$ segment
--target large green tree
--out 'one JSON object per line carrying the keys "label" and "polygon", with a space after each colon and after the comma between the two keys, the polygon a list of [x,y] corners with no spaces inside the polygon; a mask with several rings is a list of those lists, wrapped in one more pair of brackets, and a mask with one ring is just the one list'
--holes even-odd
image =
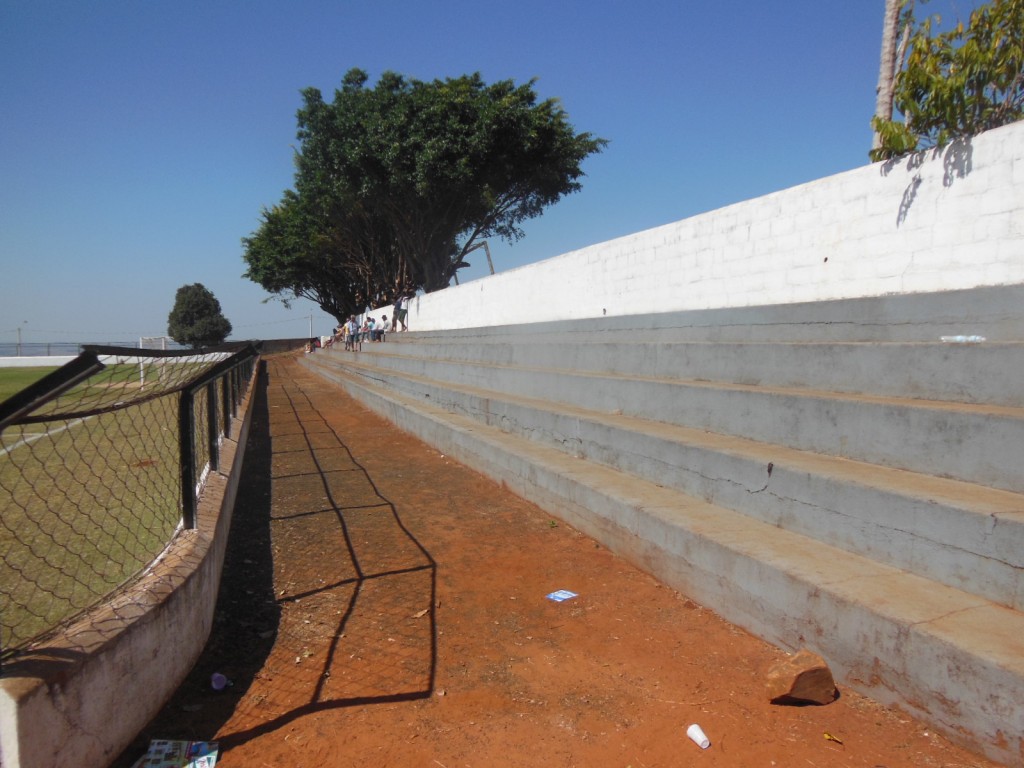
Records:
{"label": "large green tree", "polygon": [[220,303],[211,292],[200,283],[184,285],[177,290],[174,305],[168,317],[168,333],[177,343],[196,348],[221,344],[232,331],[232,325],[222,313]]}
{"label": "large green tree", "polygon": [[370,88],[366,72],[350,69],[329,103],[316,88],[305,89],[299,112],[295,185],[277,206],[264,211],[259,229],[243,241],[249,277],[280,297],[308,297],[339,319],[364,307],[392,300],[396,291],[409,287],[431,291],[446,288],[459,269],[466,267],[465,256],[489,236],[514,241],[522,236],[521,224],[581,186],[582,161],[607,143],[587,133],[575,133],[557,99],[538,101],[533,82],[517,85],[509,79],[488,85],[477,74],[423,83],[388,71]]}
{"label": "large green tree", "polygon": [[950,32],[932,35],[934,18],[929,18],[918,24],[912,36],[905,68],[896,77],[894,102],[903,119],[889,119],[877,114],[872,123],[879,137],[871,154],[873,160],[887,159],[920,149],[942,146],[959,137],[966,137],[1021,119],[1024,115],[1024,0],[993,0],[974,9],[966,28],[961,22]]}

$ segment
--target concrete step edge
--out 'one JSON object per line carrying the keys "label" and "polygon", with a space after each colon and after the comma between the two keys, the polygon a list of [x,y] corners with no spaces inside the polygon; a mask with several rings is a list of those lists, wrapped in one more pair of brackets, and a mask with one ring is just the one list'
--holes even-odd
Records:
{"label": "concrete step edge", "polygon": [[[375,367],[373,358],[318,356],[313,364],[367,371],[368,376],[404,378],[454,390],[472,387],[494,399],[513,398],[557,402],[559,408],[581,407],[596,412],[610,413],[624,410],[626,415],[727,435],[746,436],[761,442],[922,474],[932,474],[1014,492],[1024,491],[1024,478],[1019,475],[1011,449],[1024,430],[1024,410],[876,397],[854,397],[825,392],[790,392],[778,389],[695,386],[640,377],[614,379],[599,377],[602,384],[594,386],[595,378],[546,378],[546,372],[507,368],[517,382],[496,390],[433,376],[436,371],[414,372]],[[935,457],[929,435],[955,427],[961,447],[957,453]],[[619,392],[606,383],[633,384],[633,391]],[[572,392],[590,384],[591,392],[574,398],[562,393]],[[877,432],[890,438],[885,441],[865,438]]]}
{"label": "concrete step edge", "polygon": [[[477,368],[484,370],[515,371],[528,375],[545,374],[586,381],[603,380],[628,382],[633,381],[705,390],[769,395],[870,404],[888,407],[897,407],[979,415],[989,415],[1016,420],[1024,420],[1024,406],[1004,405],[996,403],[976,403],[890,395],[882,395],[790,386],[776,386],[715,381],[698,378],[684,379],[621,373],[570,370],[512,364],[488,363],[430,358],[411,358],[419,362],[429,363],[432,367],[445,366],[462,369]],[[313,362],[331,365],[361,365],[372,367],[373,363],[359,361],[359,354],[333,351]],[[403,360],[410,360],[406,357],[375,353],[372,358]]]}

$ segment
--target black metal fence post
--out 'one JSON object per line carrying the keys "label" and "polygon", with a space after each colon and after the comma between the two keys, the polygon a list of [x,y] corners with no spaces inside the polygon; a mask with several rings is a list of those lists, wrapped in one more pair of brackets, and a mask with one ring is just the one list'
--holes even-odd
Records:
{"label": "black metal fence post", "polygon": [[206,386],[207,412],[207,434],[210,470],[216,472],[219,468],[219,444],[218,411],[217,389],[215,381],[211,381]]}
{"label": "black metal fence post", "polygon": [[230,383],[234,373],[234,369],[229,374],[221,378],[220,383],[221,395],[220,395],[222,422],[221,430],[225,439],[231,437],[231,423],[235,411]]}
{"label": "black metal fence post", "polygon": [[188,389],[184,389],[180,392],[179,405],[179,434],[182,523],[185,529],[192,529],[196,527],[195,456],[194,437],[194,394]]}

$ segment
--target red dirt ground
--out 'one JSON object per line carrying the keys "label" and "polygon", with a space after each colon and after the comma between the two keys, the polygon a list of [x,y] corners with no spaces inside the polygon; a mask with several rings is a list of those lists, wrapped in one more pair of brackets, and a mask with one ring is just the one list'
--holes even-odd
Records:
{"label": "red dirt ground", "polygon": [[[150,738],[218,739],[223,768],[331,768],[343,766],[419,766],[449,768],[496,766],[568,766],[653,768],[663,766],[990,766],[994,764],[952,745],[925,725],[840,686],[840,697],[828,706],[771,706],[763,692],[763,670],[785,655],[658,582],[542,510],[389,425],[285,355],[267,359],[266,398],[258,397],[214,627],[207,650],[179,691],[115,765],[125,768],[142,754]],[[700,723],[712,742],[704,752],[685,737],[687,725]],[[223,693],[211,691],[209,679],[218,670],[234,683]],[[545,596],[562,588],[579,596],[557,604]]]}

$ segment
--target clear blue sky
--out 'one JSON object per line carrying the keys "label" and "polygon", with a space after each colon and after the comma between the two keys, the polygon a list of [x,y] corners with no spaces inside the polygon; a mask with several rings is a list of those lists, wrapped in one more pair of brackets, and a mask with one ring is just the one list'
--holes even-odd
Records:
{"label": "clear blue sky", "polygon": [[[604,152],[587,160],[583,188],[526,226],[527,236],[516,244],[490,243],[498,272],[867,164],[884,0],[791,0],[771,3],[742,0],[521,0],[512,3],[483,0],[91,0],[3,0],[0,7],[0,342],[13,342],[20,326],[25,342],[137,340],[141,335],[163,335],[178,286],[201,282],[218,297],[238,339],[304,336],[312,313],[315,334],[328,332],[334,320],[305,300],[287,309],[245,278],[240,241],[257,227],[261,208],[276,203],[293,179],[292,149],[300,89],[315,85],[329,99],[345,71],[360,66],[374,79],[387,68],[424,81],[479,71],[486,81],[536,78],[540,97],[560,97],[575,128],[610,140]],[[933,0],[923,10],[967,19],[973,0]],[[460,281],[487,274],[483,252]]]}

